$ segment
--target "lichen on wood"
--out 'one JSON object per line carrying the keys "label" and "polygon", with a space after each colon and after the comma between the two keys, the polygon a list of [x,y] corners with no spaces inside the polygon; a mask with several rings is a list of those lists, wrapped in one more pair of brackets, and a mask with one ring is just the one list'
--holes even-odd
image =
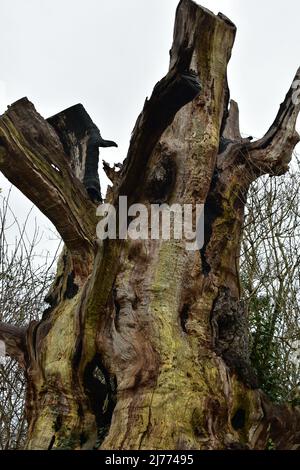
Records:
{"label": "lichen on wood", "polygon": [[98,163],[98,147],[115,144],[104,140],[82,106],[76,106],[47,120],[43,119],[26,99],[16,102],[0,119],[0,170],[36,204],[55,225],[65,244],[58,266],[56,278],[47,297],[49,307],[39,322],[32,323],[22,332],[0,324],[0,338],[8,343],[8,353],[19,357],[25,368],[28,386],[27,415],[29,420],[28,449],[265,449],[271,439],[277,449],[299,448],[300,410],[287,405],[276,408],[260,390],[249,361],[247,312],[242,303],[238,262],[247,194],[250,184],[263,174],[278,175],[286,171],[294,148],[299,139],[295,127],[300,105],[293,102],[290,89],[270,130],[258,142],[242,138],[239,130],[238,105],[229,99],[227,71],[236,32],[234,24],[222,14],[215,15],[191,0],[181,0],[177,9],[169,72],[156,86],[151,97],[147,100],[134,128],[127,157],[119,170],[103,165],[113,184],[106,199],[118,208],[119,196],[126,195],[130,203],[142,202],[149,208],[151,203],[205,204],[205,240],[201,251],[188,252],[182,240],[96,240],[96,202],[100,201],[100,184],[97,173],[92,175],[86,167],[90,155],[94,174]]}

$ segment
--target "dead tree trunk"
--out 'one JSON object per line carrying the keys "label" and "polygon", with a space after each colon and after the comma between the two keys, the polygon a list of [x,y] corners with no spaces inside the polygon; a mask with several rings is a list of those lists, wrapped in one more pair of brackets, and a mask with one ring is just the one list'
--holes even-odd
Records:
{"label": "dead tree trunk", "polygon": [[100,198],[100,188],[96,170],[99,146],[116,145],[103,139],[82,106],[76,106],[46,121],[36,111],[26,98],[12,105],[0,120],[0,168],[4,175],[40,208],[53,223],[66,244],[58,265],[56,280],[47,299],[49,307],[40,321],[30,324],[26,331],[0,324],[0,336],[7,344],[8,353],[17,358],[25,369],[28,383],[27,408],[29,423],[28,449],[225,449],[236,448],[265,449],[271,439],[277,449],[294,449],[300,447],[300,408],[273,405],[260,390],[249,360],[247,313],[241,300],[238,263],[245,205],[249,185],[262,174],[279,175],[286,171],[294,148],[299,139],[295,126],[300,105],[292,102],[293,88],[289,91],[271,128],[261,140],[244,139],[240,136],[237,104],[228,100],[227,69],[237,28],[222,13],[217,16],[189,0],[181,0],[177,11],[169,73],[157,84],[136,123],[127,157],[120,173],[104,165],[114,185],[106,198],[117,207],[119,195],[127,195],[130,203],[205,204],[205,242],[201,251],[187,252],[184,242],[176,240],[111,240],[101,243],[96,239],[96,208]]}

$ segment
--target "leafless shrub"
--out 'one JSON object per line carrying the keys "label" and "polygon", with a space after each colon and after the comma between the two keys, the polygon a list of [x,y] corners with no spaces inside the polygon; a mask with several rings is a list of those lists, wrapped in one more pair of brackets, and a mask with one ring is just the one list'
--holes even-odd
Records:
{"label": "leafless shrub", "polygon": [[[20,227],[9,205],[9,198],[1,197],[0,218],[0,322],[9,323],[19,326],[27,325],[33,320],[39,319],[45,307],[44,298],[53,278],[53,272],[52,268],[53,262],[49,257],[43,258],[38,254],[39,244],[42,238],[40,231],[36,224],[33,231],[33,235],[29,238],[27,229],[33,218],[28,214],[25,224]],[[24,444],[27,423],[24,410],[25,390],[25,380],[23,372],[16,362],[10,358],[6,358],[4,364],[0,365],[0,449],[21,449]]]}

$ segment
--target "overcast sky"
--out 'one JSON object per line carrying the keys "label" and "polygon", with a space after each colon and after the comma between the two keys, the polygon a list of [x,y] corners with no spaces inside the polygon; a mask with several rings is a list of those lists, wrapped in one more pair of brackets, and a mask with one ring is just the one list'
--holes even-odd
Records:
{"label": "overcast sky", "polygon": [[[126,155],[131,131],[146,97],[150,95],[155,83],[163,77],[167,71],[177,0],[0,0],[0,113],[4,112],[7,105],[24,96],[28,97],[45,118],[79,102],[84,105],[105,138],[115,140],[120,148],[103,150],[100,156],[111,163],[123,160]],[[241,117],[241,129],[244,134],[260,137],[270,126],[300,64],[299,41],[300,0],[202,0],[201,4],[216,13],[222,11],[237,25],[238,31],[229,70],[229,81],[232,98],[239,102]],[[21,194],[14,190],[11,205],[21,222],[31,205]],[[1,174],[0,185],[5,196],[9,186]],[[50,227],[50,223],[39,215],[38,220],[43,229]],[[104,186],[108,180],[101,174]]]}

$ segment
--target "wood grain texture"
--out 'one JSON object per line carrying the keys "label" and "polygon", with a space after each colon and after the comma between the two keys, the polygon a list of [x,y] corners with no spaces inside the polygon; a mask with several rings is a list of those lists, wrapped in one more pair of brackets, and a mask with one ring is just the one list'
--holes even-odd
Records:
{"label": "wood grain texture", "polygon": [[119,196],[127,195],[130,203],[144,203],[149,209],[152,202],[205,205],[205,243],[200,251],[188,252],[182,240],[106,240],[103,244],[95,241],[95,205],[90,201],[83,183],[87,182],[86,166],[89,138],[92,146],[93,189],[99,192],[100,187],[95,170],[98,163],[98,146],[115,144],[103,140],[85,111],[78,105],[45,122],[26,99],[14,104],[0,120],[0,167],[4,174],[45,213],[58,229],[66,245],[58,263],[57,276],[47,298],[49,306],[40,322],[31,323],[26,331],[26,371],[28,382],[27,408],[29,420],[28,449],[141,449],[174,450],[265,449],[270,441],[279,449],[299,449],[300,410],[289,405],[274,406],[261,391],[249,357],[249,332],[246,309],[241,300],[239,260],[245,205],[250,184],[263,174],[278,175],[286,171],[294,148],[299,139],[295,129],[299,106],[293,102],[290,89],[272,126],[263,138],[255,142],[240,136],[238,105],[230,97],[227,80],[227,69],[236,33],[235,25],[223,14],[216,15],[190,0],[181,0],[177,8],[169,72],[155,87],[136,122],[126,160],[119,171],[104,164],[105,170],[113,183],[106,200],[117,205]]}

